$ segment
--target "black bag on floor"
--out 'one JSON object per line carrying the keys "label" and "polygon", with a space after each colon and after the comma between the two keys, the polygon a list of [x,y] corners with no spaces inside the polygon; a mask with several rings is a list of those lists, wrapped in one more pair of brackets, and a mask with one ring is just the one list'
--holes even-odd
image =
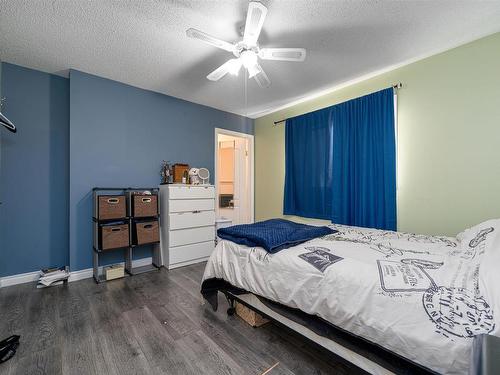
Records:
{"label": "black bag on floor", "polygon": [[20,336],[18,335],[13,335],[8,338],[4,340],[0,341],[0,363],[6,362],[6,361],[10,359],[15,355],[16,351],[19,346],[19,342]]}

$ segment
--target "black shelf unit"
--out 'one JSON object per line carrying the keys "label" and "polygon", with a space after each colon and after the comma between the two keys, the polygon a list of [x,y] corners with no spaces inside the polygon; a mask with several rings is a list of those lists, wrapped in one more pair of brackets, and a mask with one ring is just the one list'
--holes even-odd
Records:
{"label": "black shelf unit", "polygon": [[[126,274],[131,276],[160,269],[162,265],[161,256],[160,241],[156,241],[151,243],[137,244],[133,244],[133,225],[136,220],[157,220],[159,225],[161,219],[159,213],[159,189],[148,187],[130,187],[126,188],[114,187],[96,187],[92,189],[93,204],[94,206],[92,219],[93,225],[93,276],[96,283],[100,283],[106,280],[104,275],[99,274],[99,255],[106,252],[111,252],[121,250],[124,252],[124,261]],[[109,249],[99,249],[99,225],[112,222],[123,222],[128,223],[129,229],[129,242],[128,246]],[[121,218],[105,219],[99,219],[97,199],[99,195],[125,195],[126,199],[126,210],[127,216]],[[132,198],[134,193],[142,192],[148,191],[157,196],[157,215],[136,217],[132,216]],[[133,267],[132,262],[133,249],[146,246],[153,246],[152,264],[148,265]]]}

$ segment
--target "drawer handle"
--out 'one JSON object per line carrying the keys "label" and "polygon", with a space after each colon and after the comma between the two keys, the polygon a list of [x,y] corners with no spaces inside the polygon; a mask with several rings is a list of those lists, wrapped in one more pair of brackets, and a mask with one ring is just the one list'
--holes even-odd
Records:
{"label": "drawer handle", "polygon": [[111,204],[115,204],[119,203],[119,199],[117,198],[108,198],[107,201],[107,203]]}
{"label": "drawer handle", "polygon": [[197,214],[197,213],[201,213],[201,211],[199,210],[194,210],[196,211],[192,211],[192,213]]}
{"label": "drawer handle", "polygon": [[142,203],[151,203],[152,199],[150,198],[142,198]]}
{"label": "drawer handle", "polygon": [[151,224],[147,224],[142,227],[145,229],[149,229],[153,227],[153,225]]}
{"label": "drawer handle", "polygon": [[110,231],[114,232],[121,231],[121,228],[119,227],[114,227],[110,229],[112,230]]}

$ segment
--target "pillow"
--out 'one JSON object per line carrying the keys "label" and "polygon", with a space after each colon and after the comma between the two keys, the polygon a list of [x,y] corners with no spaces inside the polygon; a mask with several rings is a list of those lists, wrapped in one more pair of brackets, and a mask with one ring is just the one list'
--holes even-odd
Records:
{"label": "pillow", "polygon": [[[498,290],[500,283],[500,220],[490,220],[481,224],[488,224],[481,227],[483,231],[489,228],[493,228],[493,231],[486,235],[487,239],[484,241],[485,245],[485,252],[480,264],[479,273],[479,288],[482,294],[488,302],[493,312],[493,317],[495,321],[495,326],[492,332],[488,333],[496,336],[500,336],[500,294]],[[472,243],[474,246],[475,242]]]}
{"label": "pillow", "polygon": [[467,246],[475,248],[479,244],[487,239],[487,237],[495,237],[500,230],[500,219],[492,219],[483,222],[465,230],[459,233],[456,238],[463,246]]}

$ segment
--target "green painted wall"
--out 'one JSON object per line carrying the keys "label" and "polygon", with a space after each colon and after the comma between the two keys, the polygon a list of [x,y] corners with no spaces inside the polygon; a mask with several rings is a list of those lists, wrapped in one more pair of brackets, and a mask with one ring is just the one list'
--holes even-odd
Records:
{"label": "green painted wall", "polygon": [[305,113],[344,101],[402,82],[404,86],[398,93],[398,230],[420,233],[454,235],[463,229],[490,218],[500,218],[500,32],[468,44],[411,64],[309,101],[257,119],[255,123],[256,167],[256,220],[282,216],[284,177],[284,125],[273,126],[273,121]]}

